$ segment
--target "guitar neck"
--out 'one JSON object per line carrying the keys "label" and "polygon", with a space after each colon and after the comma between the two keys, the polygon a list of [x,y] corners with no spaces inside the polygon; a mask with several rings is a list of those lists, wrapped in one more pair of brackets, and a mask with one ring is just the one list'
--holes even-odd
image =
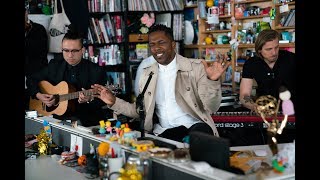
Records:
{"label": "guitar neck", "polygon": [[89,96],[95,94],[91,91],[89,90],[85,90],[83,91],[79,91],[67,94],[59,95],[59,101],[63,101],[75,99],[79,98],[79,93],[82,92],[85,96]]}
{"label": "guitar neck", "polygon": [[[59,101],[63,101],[75,99],[79,98],[79,93],[82,92],[85,96],[89,96],[94,94],[94,91],[90,90],[82,90],[84,91],[71,92],[73,93],[59,95]],[[115,85],[106,85],[108,86],[104,86],[114,93],[118,93],[117,92],[113,92],[118,89],[120,88],[113,86]]]}

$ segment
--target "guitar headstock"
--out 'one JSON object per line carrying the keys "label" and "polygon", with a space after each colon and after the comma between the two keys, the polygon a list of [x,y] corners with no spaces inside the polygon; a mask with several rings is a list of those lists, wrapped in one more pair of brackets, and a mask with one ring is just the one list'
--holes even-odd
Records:
{"label": "guitar headstock", "polygon": [[122,89],[118,84],[114,85],[110,84],[112,85],[107,85],[103,86],[106,87],[108,89],[115,95],[121,94],[122,90]]}

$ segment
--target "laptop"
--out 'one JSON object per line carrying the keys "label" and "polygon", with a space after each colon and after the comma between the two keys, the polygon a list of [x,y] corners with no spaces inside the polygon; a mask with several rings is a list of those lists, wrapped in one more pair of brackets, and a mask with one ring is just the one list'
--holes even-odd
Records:
{"label": "laptop", "polygon": [[230,153],[229,140],[227,139],[204,133],[196,131],[189,133],[190,137],[190,142],[189,150],[191,158],[191,160],[196,161],[204,161],[206,162],[213,167],[224,170],[229,171],[230,171],[230,158],[229,160]]}

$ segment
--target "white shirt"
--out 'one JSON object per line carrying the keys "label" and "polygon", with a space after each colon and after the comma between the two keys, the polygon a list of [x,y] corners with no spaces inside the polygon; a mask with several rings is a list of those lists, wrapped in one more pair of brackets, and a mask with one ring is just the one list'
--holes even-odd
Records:
{"label": "white shirt", "polygon": [[155,111],[159,119],[159,124],[155,124],[153,134],[158,135],[165,131],[166,129],[171,128],[177,127],[182,125],[189,128],[194,124],[201,121],[194,118],[182,111],[182,110],[177,103],[175,97],[175,82],[177,74],[176,61],[176,56],[171,63],[165,66],[158,64],[159,68],[159,73],[157,81],[156,93],[156,97],[155,104],[156,102],[156,107]]}

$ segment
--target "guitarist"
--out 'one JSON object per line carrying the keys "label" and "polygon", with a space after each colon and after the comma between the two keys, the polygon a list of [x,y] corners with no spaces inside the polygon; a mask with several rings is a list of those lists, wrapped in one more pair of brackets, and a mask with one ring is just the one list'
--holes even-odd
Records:
{"label": "guitarist", "polygon": [[[75,92],[89,89],[92,84],[106,84],[107,82],[106,73],[104,69],[96,64],[86,59],[83,59],[84,49],[82,35],[74,30],[70,29],[65,35],[62,41],[62,51],[63,59],[56,58],[51,60],[48,65],[49,66],[44,68],[39,72],[34,74],[27,79],[27,85],[30,90],[32,98],[40,100],[48,107],[56,106],[58,105],[55,101],[54,95],[50,94],[44,94],[40,92],[39,82],[44,80],[49,82],[54,86],[63,81],[67,82],[69,86],[75,88]],[[74,104],[72,111],[69,107],[64,114],[60,116],[53,114],[54,118],[64,120],[68,119],[73,121],[77,121],[83,126],[91,126],[98,125],[100,120],[105,119],[110,116],[112,116],[110,111],[101,108],[104,104],[99,98],[94,99],[93,96],[86,95],[82,92],[79,92],[79,99],[68,100],[68,104]]]}

